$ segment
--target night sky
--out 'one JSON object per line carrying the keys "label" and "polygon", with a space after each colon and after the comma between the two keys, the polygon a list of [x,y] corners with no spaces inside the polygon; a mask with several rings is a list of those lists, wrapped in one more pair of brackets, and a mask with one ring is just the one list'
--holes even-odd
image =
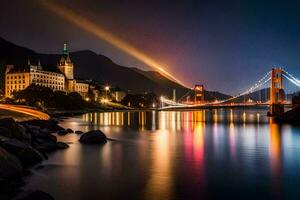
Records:
{"label": "night sky", "polygon": [[[111,33],[134,46],[162,65],[171,73],[185,83],[191,86],[196,83],[202,83],[210,90],[218,90],[225,93],[234,94],[243,90],[263,76],[274,64],[286,66],[285,68],[299,78],[300,70],[300,1],[265,1],[261,0],[217,1],[170,1],[116,1],[110,0],[106,1],[96,0],[67,0],[58,2],[84,17],[94,22]],[[47,9],[37,0],[12,0],[0,2],[0,37],[42,53],[61,53],[64,41],[67,41],[72,51],[89,49],[109,57],[117,63],[126,66],[150,69],[144,64],[111,45],[66,20]]]}

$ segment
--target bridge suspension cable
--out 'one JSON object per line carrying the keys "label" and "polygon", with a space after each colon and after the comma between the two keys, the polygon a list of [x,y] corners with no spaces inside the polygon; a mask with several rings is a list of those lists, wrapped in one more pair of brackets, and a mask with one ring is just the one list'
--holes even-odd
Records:
{"label": "bridge suspension cable", "polygon": [[266,75],[257,82],[247,90],[237,95],[225,100],[219,102],[217,103],[222,103],[230,101],[238,98],[245,95],[253,92],[257,90],[256,89],[261,87],[261,86],[265,84],[269,81],[271,80],[271,71],[269,71]]}
{"label": "bridge suspension cable", "polygon": [[283,75],[285,78],[286,78],[295,85],[299,87],[300,87],[300,81],[291,74],[288,72],[284,70],[282,71],[284,72]]}

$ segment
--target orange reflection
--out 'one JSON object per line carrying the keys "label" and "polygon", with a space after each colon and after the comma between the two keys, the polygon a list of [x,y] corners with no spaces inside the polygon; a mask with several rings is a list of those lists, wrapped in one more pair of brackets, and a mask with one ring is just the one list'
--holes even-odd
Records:
{"label": "orange reflection", "polygon": [[217,124],[218,122],[218,112],[216,108],[214,111],[214,123]]}
{"label": "orange reflection", "polygon": [[272,184],[274,188],[275,193],[274,196],[276,195],[278,198],[278,195],[282,194],[281,191],[281,184],[279,181],[281,178],[281,163],[282,153],[281,138],[281,134],[280,125],[273,122],[273,120],[271,117],[270,122],[270,161],[272,177]]}
{"label": "orange reflection", "polygon": [[169,142],[170,140],[169,136],[170,136],[168,131],[160,131],[155,134],[155,139],[151,141],[150,148],[153,149],[151,158],[151,162],[150,171],[151,173],[145,188],[146,199],[172,199],[173,192],[172,191],[172,184],[173,182],[172,177],[172,173],[170,153],[170,146]]}
{"label": "orange reflection", "polygon": [[[83,116],[83,120],[88,122],[92,122],[94,124],[104,126],[114,125],[117,126],[123,126],[124,124],[124,114],[126,113],[120,112],[108,112],[104,113],[94,113],[84,114]],[[130,113],[128,113],[128,123],[130,126]]]}
{"label": "orange reflection", "polygon": [[230,131],[229,135],[230,133],[229,137],[230,145],[230,153],[232,158],[234,158],[236,154],[236,150],[235,135],[235,129],[234,124],[232,121],[229,126]]}
{"label": "orange reflection", "polygon": [[[201,161],[201,166],[203,165],[204,153],[204,134],[205,124],[202,122],[197,122],[195,126],[194,133],[193,143],[194,145],[194,152],[195,158],[197,161]],[[202,168],[201,170],[203,170]]]}
{"label": "orange reflection", "polygon": [[272,172],[275,173],[280,169],[280,164],[281,150],[281,146],[279,125],[275,123],[274,124],[272,119],[270,119],[270,152],[271,164]]}
{"label": "orange reflection", "polygon": [[129,127],[130,125],[130,114],[132,113],[128,112],[127,115],[127,123]]}
{"label": "orange reflection", "polygon": [[230,123],[234,123],[234,116],[233,111],[234,110],[230,109]]}
{"label": "orange reflection", "polygon": [[[190,181],[192,181],[200,187],[199,189],[200,189],[204,188],[205,182],[205,166],[204,164],[205,160],[204,135],[205,127],[205,123],[198,121],[199,122],[195,122],[193,131],[190,129],[185,131],[183,135],[184,145],[184,155],[186,158],[186,160],[190,160],[194,164],[191,164],[185,165],[186,170],[185,168],[186,173],[185,176],[188,176],[193,175],[193,176]],[[201,112],[200,111],[197,115],[196,113],[196,118],[202,116]],[[203,193],[205,193],[204,190]]]}

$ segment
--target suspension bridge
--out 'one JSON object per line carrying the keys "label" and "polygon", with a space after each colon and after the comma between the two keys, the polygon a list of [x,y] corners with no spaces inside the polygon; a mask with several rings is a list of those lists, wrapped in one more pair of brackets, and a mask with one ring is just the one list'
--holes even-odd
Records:
{"label": "suspension bridge", "polygon": [[[221,107],[258,106],[270,106],[270,115],[279,115],[283,113],[285,105],[290,105],[292,97],[299,94],[300,88],[300,80],[293,75],[287,71],[280,67],[277,67],[268,72],[260,79],[246,90],[234,96],[230,97],[226,99],[210,101],[204,101],[204,90],[203,86],[196,86],[176,101],[161,96],[161,109],[171,109],[194,108]],[[189,100],[191,96],[194,96],[194,101]]]}

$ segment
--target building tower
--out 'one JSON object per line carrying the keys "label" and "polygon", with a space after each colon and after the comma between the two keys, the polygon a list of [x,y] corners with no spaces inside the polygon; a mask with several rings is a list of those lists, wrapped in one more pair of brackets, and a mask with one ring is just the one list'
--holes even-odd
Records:
{"label": "building tower", "polygon": [[282,68],[280,67],[278,68],[272,68],[271,75],[270,95],[270,115],[273,116],[281,116],[284,112],[284,107],[283,103],[285,98],[283,87],[283,81],[282,72]]}
{"label": "building tower", "polygon": [[195,85],[194,89],[195,93],[195,97],[194,102],[195,104],[199,104],[204,103],[204,86],[202,85]]}
{"label": "building tower", "polygon": [[61,72],[65,75],[66,79],[70,80],[74,79],[74,67],[69,56],[68,47],[67,49],[67,45],[65,42],[63,50],[63,55],[62,55],[60,60],[58,64],[58,67]]}

